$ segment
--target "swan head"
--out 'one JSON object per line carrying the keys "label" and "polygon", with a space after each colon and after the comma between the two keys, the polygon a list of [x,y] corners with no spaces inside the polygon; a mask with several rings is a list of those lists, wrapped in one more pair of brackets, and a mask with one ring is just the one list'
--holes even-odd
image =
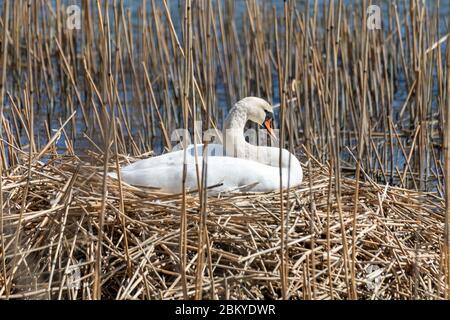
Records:
{"label": "swan head", "polygon": [[272,105],[265,100],[257,97],[246,97],[236,103],[236,106],[244,108],[247,116],[247,119],[256,123],[264,127],[269,133],[272,137],[276,138],[273,129],[273,109]]}

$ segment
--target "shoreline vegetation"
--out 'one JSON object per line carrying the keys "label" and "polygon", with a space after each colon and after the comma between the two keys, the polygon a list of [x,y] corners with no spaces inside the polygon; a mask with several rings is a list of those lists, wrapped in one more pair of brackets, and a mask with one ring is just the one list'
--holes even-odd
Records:
{"label": "shoreline vegetation", "polygon": [[[450,299],[449,185],[450,167],[450,50],[448,44],[450,21],[440,13],[449,5],[400,0],[382,4],[382,29],[370,30],[367,24],[369,1],[286,1],[281,11],[267,1],[180,1],[176,7],[165,1],[142,0],[135,16],[122,0],[80,2],[80,29],[68,28],[67,21],[75,16],[67,11],[68,1],[3,0],[0,17],[0,299]],[[105,175],[133,161],[172,150],[171,132],[180,128],[197,133],[200,120],[202,130],[216,130],[233,103],[246,96],[257,96],[279,105],[278,123],[280,145],[298,155],[306,175],[300,188],[262,194],[224,194],[210,198],[200,179],[198,190],[172,195],[119,183]],[[193,134],[193,143],[203,143],[201,135]]]}

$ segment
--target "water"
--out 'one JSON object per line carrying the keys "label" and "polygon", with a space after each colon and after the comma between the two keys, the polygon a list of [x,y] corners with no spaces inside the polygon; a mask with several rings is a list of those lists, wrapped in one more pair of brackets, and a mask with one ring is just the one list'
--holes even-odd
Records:
{"label": "water", "polygon": [[[399,71],[397,80],[398,88],[395,93],[394,97],[393,106],[397,113],[405,102],[408,92],[406,81],[402,72],[402,68],[398,67]],[[172,16],[178,36],[181,40],[181,29],[184,6],[184,1],[168,0]],[[134,30],[139,33],[138,20],[142,6],[143,1],[128,0],[124,0],[124,7],[130,11],[133,18]],[[219,81],[216,90],[217,102],[221,111],[218,117],[223,117],[226,113],[228,107],[227,93],[223,83]],[[450,2],[442,0],[439,12],[441,36],[448,32],[447,28],[448,18],[450,15]],[[234,3],[237,26],[240,30],[242,21],[246,19],[247,11],[246,0],[235,0]],[[284,0],[270,0],[268,1],[256,1],[268,8],[274,7],[279,17],[284,15]],[[381,6],[381,15],[384,25],[388,24],[389,17],[388,14],[391,1],[377,1]],[[274,103],[279,103],[278,88],[278,80],[276,76],[276,72],[273,72],[273,80],[272,89],[273,95],[271,98]],[[54,114],[60,114],[60,110],[65,108],[64,101],[54,100]],[[345,7],[344,10],[350,10],[354,6],[362,6],[359,0],[352,1],[346,0],[344,2]],[[75,148],[81,151],[89,145],[84,139],[77,139]],[[317,6],[319,11],[318,18],[322,18],[324,4],[328,4],[329,0],[319,0]],[[153,146],[154,150],[158,153],[162,151],[161,137],[157,136]],[[300,0],[296,2],[296,7],[301,15],[305,9],[307,1]],[[84,125],[79,112],[76,126],[78,134],[84,131]],[[428,14],[434,14],[437,1],[427,1],[425,2],[430,10]],[[47,105],[42,107],[42,119],[37,113],[36,117],[41,125],[46,119],[46,111]],[[395,152],[400,156],[396,157],[399,167],[403,167],[405,163],[404,157],[398,152]],[[81,8],[81,0],[72,1],[63,1],[61,2],[66,5],[79,5]],[[38,133],[44,144],[46,136],[42,124]],[[59,128],[59,122],[55,116],[54,118],[49,119],[53,128]],[[129,102],[134,94],[131,88],[131,84],[126,87]],[[402,21],[404,8],[403,7],[404,1],[400,1],[398,9]],[[152,8],[151,1],[146,1],[147,16],[150,16]],[[135,125],[132,129],[132,134],[135,134],[143,128]],[[26,145],[28,142],[27,136],[21,135],[22,144]],[[311,15],[314,10],[314,1],[309,1]],[[57,145],[63,147],[65,143],[64,136],[60,140]],[[438,87],[433,88],[432,96],[435,97],[438,92]],[[156,4],[161,7],[163,1],[155,0]],[[437,105],[435,99],[431,108],[436,109]],[[443,43],[441,50],[444,52],[447,44]],[[221,124],[224,118],[216,119],[217,123]],[[111,25],[113,25],[113,15],[110,15]],[[124,92],[119,92],[121,98],[124,98]],[[63,119],[69,115],[64,114],[60,117]],[[335,9],[337,10],[337,5],[340,1],[336,1]],[[0,13],[4,6],[0,4]],[[403,24],[401,32],[405,32]],[[137,113],[137,108],[132,110]],[[39,85],[43,88],[43,83]],[[224,1],[219,0],[222,4]],[[55,4],[55,0],[51,0]]]}

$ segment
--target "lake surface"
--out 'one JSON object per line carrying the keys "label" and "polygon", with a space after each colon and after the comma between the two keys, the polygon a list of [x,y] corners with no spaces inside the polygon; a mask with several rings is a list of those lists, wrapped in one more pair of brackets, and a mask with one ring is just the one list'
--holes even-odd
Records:
{"label": "lake surface", "polygon": [[[55,98],[54,111],[59,115],[48,118],[44,104],[42,119],[38,111],[35,118],[39,120],[35,128],[43,139],[42,143],[45,144],[45,128],[43,124],[45,120],[49,119],[52,128],[59,128],[59,117],[65,119],[68,115],[58,111],[68,106],[61,106],[65,102]],[[440,19],[439,31],[442,37],[448,32],[447,28],[450,15],[450,1],[441,1],[439,11],[436,10],[439,1],[425,1],[430,16],[437,13]],[[229,107],[229,96],[222,79],[218,80],[215,89],[216,102],[220,111],[215,116],[216,122],[221,125]],[[408,90],[402,68],[397,66],[398,72],[396,80],[397,87],[394,93],[393,107],[397,112],[404,104],[408,95]],[[238,34],[242,31],[242,23],[247,17],[247,2],[243,0],[228,1],[224,0],[213,1],[214,5],[213,10],[217,10],[217,4],[234,3],[235,20]],[[181,30],[184,10],[184,1],[167,0],[179,39],[183,36]],[[124,0],[124,8],[130,10],[136,38],[139,38],[139,19],[144,1]],[[295,2],[297,9],[301,15],[309,2],[311,16],[313,14],[316,4],[319,20],[325,12],[324,8],[328,6],[329,0],[311,1],[299,0]],[[284,15],[284,0],[261,0],[255,2],[269,9],[274,8],[280,18]],[[392,17],[389,10],[392,6],[392,1],[376,1],[381,7],[381,17],[385,26]],[[275,104],[279,102],[278,89],[278,80],[275,70],[272,75],[272,92],[271,101]],[[347,13],[351,13],[353,8],[357,8],[361,12],[362,1],[343,0],[344,9]],[[134,93],[131,84],[126,83],[119,94],[124,101],[126,92],[128,101],[132,101]],[[409,1],[398,1],[398,9],[400,16],[400,21],[408,17],[409,10],[403,7],[405,3],[409,5]],[[163,151],[161,136],[158,130],[155,135],[155,143],[151,146],[157,154]],[[76,138],[75,148],[81,152],[90,144],[83,139]],[[139,122],[131,128],[131,134],[137,136],[143,129]],[[73,5],[81,5],[81,0],[62,0],[61,2],[64,6]],[[83,133],[84,125],[79,116],[76,123],[78,134]],[[147,17],[151,17],[152,1],[148,0],[146,4]],[[403,167],[405,161],[404,157],[398,157],[398,166]],[[21,135],[21,141],[24,146],[28,143],[26,135]],[[438,88],[434,87],[431,93],[433,99],[438,93]],[[66,143],[62,138],[57,145],[62,149]],[[162,8],[162,0],[154,0],[155,5]],[[130,112],[138,114],[141,110],[132,107]],[[55,81],[54,87],[58,92],[60,84]],[[164,100],[161,96],[156,98],[158,103]],[[445,41],[442,45],[442,53],[447,45]],[[114,15],[110,14],[111,24],[113,24]],[[336,10],[340,1],[334,1]],[[111,0],[107,2],[112,6],[115,1]],[[83,36],[83,32],[79,32],[79,40]],[[402,25],[402,34],[406,32]],[[138,63],[140,55],[136,54]],[[0,13],[4,7],[0,5]],[[268,24],[273,23],[267,19]],[[318,23],[318,27],[324,24]],[[159,75],[151,75],[152,78]],[[433,100],[433,108],[436,105]],[[146,151],[151,148],[145,147]],[[107,3],[102,1],[101,5]],[[55,4],[55,0],[50,1]],[[92,2],[92,7],[96,4]],[[164,109],[163,104],[160,109]],[[81,46],[77,47],[79,51]]]}

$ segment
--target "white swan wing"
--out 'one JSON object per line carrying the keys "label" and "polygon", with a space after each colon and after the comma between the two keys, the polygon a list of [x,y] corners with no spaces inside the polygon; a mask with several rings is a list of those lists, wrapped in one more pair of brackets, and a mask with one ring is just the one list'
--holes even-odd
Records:
{"label": "white swan wing", "polygon": [[[137,161],[135,163],[125,166],[121,171],[130,171],[146,169],[160,167],[176,165],[182,163],[184,159],[184,150],[178,150],[169,153],[163,154],[159,156],[149,158]],[[207,148],[208,157],[223,156],[223,146],[218,144],[210,144]],[[187,148],[187,156],[195,158],[195,146],[190,144]],[[202,157],[204,149],[204,146],[201,144],[196,146],[197,148],[197,156]],[[191,162],[195,159],[188,159],[189,162]]]}
{"label": "white swan wing", "polygon": [[[208,165],[207,185],[209,187],[217,186],[212,189],[217,192],[239,191],[252,192],[266,192],[279,189],[280,183],[280,172],[279,168],[267,165],[250,160],[231,157],[219,157],[213,156],[208,158],[207,167]],[[146,187],[158,188],[165,192],[172,193],[178,193],[182,191],[183,164],[182,157],[164,157],[166,158],[155,157],[155,161],[152,163],[148,161],[149,159],[139,161],[132,165],[121,170],[121,175],[122,181],[132,185]],[[199,183],[197,177],[201,177],[203,157],[198,157],[198,163],[191,161],[187,161],[186,189],[190,191],[199,189]],[[299,164],[299,168],[291,167],[291,171],[284,167],[282,170],[283,182],[283,188],[287,187],[289,182],[290,187],[298,186],[301,182],[302,178],[302,172]],[[109,175],[115,178],[115,174]],[[191,156],[189,160],[193,160]]]}

